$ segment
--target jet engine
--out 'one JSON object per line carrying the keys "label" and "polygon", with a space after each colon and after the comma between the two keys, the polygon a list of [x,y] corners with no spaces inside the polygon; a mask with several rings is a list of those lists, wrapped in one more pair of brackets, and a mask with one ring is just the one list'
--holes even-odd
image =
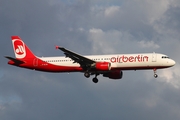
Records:
{"label": "jet engine", "polygon": [[111,70],[111,63],[107,62],[96,62],[95,65],[95,69],[101,71],[107,71]]}
{"label": "jet engine", "polygon": [[114,70],[116,71],[111,71],[107,73],[104,73],[103,76],[105,77],[109,77],[111,79],[121,79],[123,76],[123,72],[120,70]]}

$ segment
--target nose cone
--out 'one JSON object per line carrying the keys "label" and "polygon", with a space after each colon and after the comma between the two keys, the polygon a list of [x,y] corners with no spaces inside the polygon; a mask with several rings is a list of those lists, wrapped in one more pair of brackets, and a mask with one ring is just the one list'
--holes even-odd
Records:
{"label": "nose cone", "polygon": [[171,66],[174,66],[176,62],[175,61],[171,59],[169,63],[170,63]]}

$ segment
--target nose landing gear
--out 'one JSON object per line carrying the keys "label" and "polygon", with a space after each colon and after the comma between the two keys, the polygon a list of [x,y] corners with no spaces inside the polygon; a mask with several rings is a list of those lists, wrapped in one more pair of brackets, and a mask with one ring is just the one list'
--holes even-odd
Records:
{"label": "nose landing gear", "polygon": [[154,77],[157,78],[158,77],[157,73],[156,69],[157,70],[156,68],[153,69],[154,73]]}
{"label": "nose landing gear", "polygon": [[157,78],[159,76],[156,74],[154,74],[154,77]]}

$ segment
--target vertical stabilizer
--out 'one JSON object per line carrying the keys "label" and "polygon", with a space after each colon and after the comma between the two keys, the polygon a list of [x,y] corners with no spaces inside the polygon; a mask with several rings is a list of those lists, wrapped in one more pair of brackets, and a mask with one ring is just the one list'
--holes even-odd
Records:
{"label": "vertical stabilizer", "polygon": [[11,36],[12,40],[13,47],[15,55],[16,58],[19,59],[23,59],[36,58],[36,57],[32,52],[21,39],[19,36]]}

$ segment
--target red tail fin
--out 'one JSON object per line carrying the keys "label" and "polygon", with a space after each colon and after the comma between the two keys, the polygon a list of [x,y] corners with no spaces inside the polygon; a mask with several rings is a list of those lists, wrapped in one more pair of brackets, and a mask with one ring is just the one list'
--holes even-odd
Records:
{"label": "red tail fin", "polygon": [[13,47],[14,49],[15,57],[18,59],[23,59],[36,58],[36,57],[26,45],[21,39],[19,36],[11,36],[12,40]]}

